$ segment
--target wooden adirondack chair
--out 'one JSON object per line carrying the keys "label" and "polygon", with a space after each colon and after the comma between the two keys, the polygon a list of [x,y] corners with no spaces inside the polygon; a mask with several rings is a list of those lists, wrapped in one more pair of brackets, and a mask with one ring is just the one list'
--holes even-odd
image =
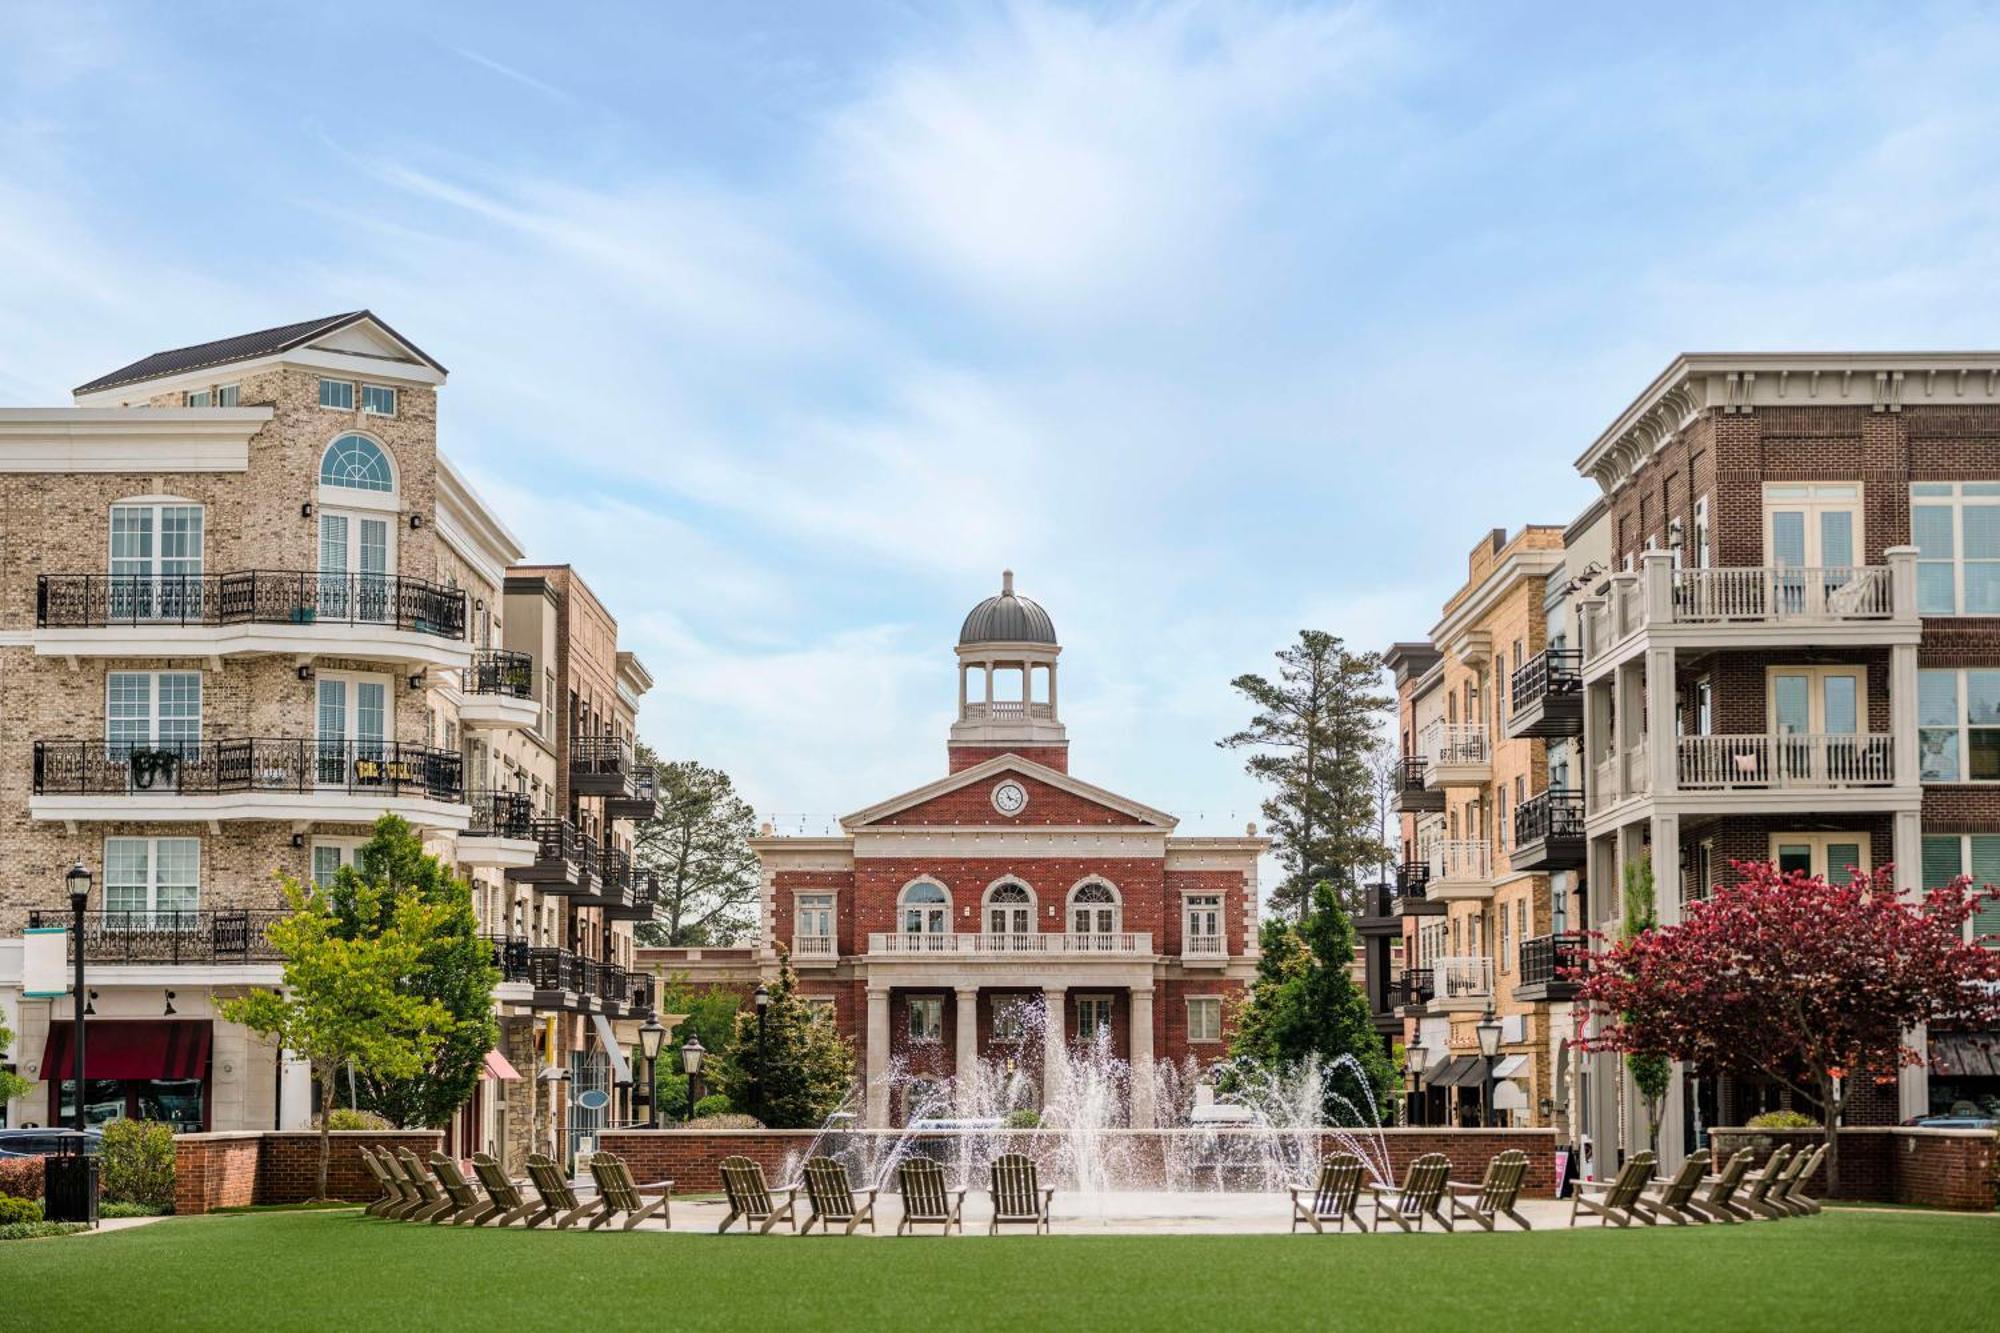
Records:
{"label": "wooden adirondack chair", "polygon": [[363,1212],[367,1215],[380,1217],[407,1201],[396,1176],[386,1169],[371,1146],[364,1144],[359,1146],[358,1151],[365,1166],[383,1193],[382,1197],[367,1205]]}
{"label": "wooden adirondack chair", "polygon": [[857,1190],[850,1185],[846,1169],[841,1163],[827,1157],[813,1157],[804,1164],[803,1181],[812,1211],[801,1228],[802,1234],[809,1234],[816,1222],[820,1224],[823,1235],[830,1234],[832,1225],[843,1224],[845,1234],[851,1234],[864,1223],[872,1233],[876,1228],[874,1212],[879,1187],[867,1187]]}
{"label": "wooden adirondack chair", "polygon": [[603,1200],[580,1201],[565,1173],[554,1161],[545,1155],[537,1153],[529,1155],[528,1164],[531,1181],[541,1202],[541,1209],[529,1222],[530,1228],[544,1221],[553,1220],[557,1230],[564,1229],[600,1210]]}
{"label": "wooden adirondack chair", "polygon": [[725,1232],[738,1217],[743,1219],[746,1232],[757,1222],[759,1235],[767,1233],[782,1220],[796,1232],[799,1226],[795,1215],[799,1185],[780,1187],[778,1192],[785,1196],[782,1204],[774,1201],[772,1191],[767,1187],[761,1166],[753,1160],[742,1156],[733,1156],[722,1160],[720,1172],[729,1209],[717,1233]]}
{"label": "wooden adirondack chair", "polygon": [[430,1219],[435,1224],[455,1224],[470,1219],[487,1208],[488,1202],[464,1176],[456,1161],[439,1152],[434,1152],[430,1159],[430,1168],[444,1194],[451,1204],[449,1209],[433,1214]]}
{"label": "wooden adirondack chair", "polygon": [[1422,1230],[1425,1217],[1435,1218],[1447,1231],[1454,1230],[1452,1220],[1442,1209],[1449,1172],[1449,1160],[1444,1154],[1434,1153],[1421,1156],[1409,1165],[1402,1187],[1369,1183],[1363,1186],[1371,1195],[1371,1214],[1377,1229],[1385,1218],[1405,1231]]}
{"label": "wooden adirondack chair", "polygon": [[1569,1225],[1574,1227],[1580,1215],[1587,1213],[1599,1216],[1607,1226],[1614,1223],[1622,1227],[1628,1226],[1635,1219],[1647,1225],[1657,1225],[1657,1220],[1641,1206],[1643,1192],[1653,1173],[1656,1162],[1654,1154],[1648,1150],[1635,1154],[1612,1181],[1576,1181],[1572,1190],[1573,1207]]}
{"label": "wooden adirondack chair", "polygon": [[1805,1191],[1807,1184],[1822,1166],[1827,1151],[1825,1145],[1820,1145],[1807,1154],[1805,1162],[1792,1175],[1784,1187],[1784,1196],[1782,1202],[1796,1217],[1819,1213],[1822,1209],[1820,1201],[1807,1195]]}
{"label": "wooden adirondack chair", "polygon": [[1050,1211],[1055,1190],[1040,1188],[1035,1162],[1024,1155],[1008,1153],[995,1157],[990,1165],[993,1214],[988,1234],[997,1234],[1002,1223],[1032,1224],[1039,1234],[1050,1230]]}
{"label": "wooden adirondack chair", "polygon": [[489,1206],[472,1219],[473,1225],[482,1226],[490,1222],[502,1227],[527,1218],[537,1211],[538,1205],[527,1200],[516,1183],[508,1177],[496,1159],[485,1153],[476,1153],[472,1159],[475,1174],[488,1197]]}
{"label": "wooden adirondack chair", "polygon": [[427,1200],[416,1185],[409,1180],[395,1151],[385,1146],[377,1149],[377,1159],[388,1175],[391,1183],[399,1192],[400,1199],[386,1208],[380,1215],[393,1220],[406,1220],[415,1210],[427,1206]]}
{"label": "wooden adirondack chair", "polygon": [[1785,1210],[1770,1202],[1768,1195],[1791,1166],[1795,1151],[1791,1146],[1780,1146],[1774,1150],[1762,1171],[1750,1173],[1741,1194],[1741,1206],[1748,1210],[1746,1216],[1752,1219],[1775,1220],[1786,1215]]}
{"label": "wooden adirondack chair", "polygon": [[1447,1183],[1451,1218],[1469,1220],[1489,1231],[1495,1231],[1499,1217],[1504,1216],[1512,1220],[1523,1230],[1531,1230],[1530,1222],[1515,1208],[1524,1184],[1528,1165],[1527,1155],[1519,1150],[1508,1150],[1491,1159],[1481,1182],[1477,1185]]}
{"label": "wooden adirondack chair", "polygon": [[962,1209],[967,1189],[949,1190],[942,1164],[927,1158],[909,1158],[898,1164],[898,1180],[902,1203],[902,1214],[896,1232],[900,1236],[919,1224],[939,1224],[943,1229],[942,1234],[949,1234],[954,1226],[963,1234]]}
{"label": "wooden adirondack chair", "polygon": [[396,1149],[397,1158],[407,1185],[413,1186],[420,1197],[420,1202],[402,1213],[402,1219],[412,1221],[430,1221],[439,1214],[451,1211],[455,1206],[439,1187],[412,1151],[407,1148]]}
{"label": "wooden adirondack chair", "polygon": [[1690,1200],[1690,1207],[1711,1221],[1729,1224],[1750,1220],[1751,1214],[1734,1200],[1754,1159],[1752,1150],[1745,1148],[1734,1154],[1719,1173],[1705,1178],[1706,1192],[1698,1198]]}
{"label": "wooden adirondack chair", "polygon": [[1293,1213],[1291,1229],[1295,1234],[1302,1222],[1322,1235],[1325,1223],[1334,1221],[1342,1232],[1350,1218],[1362,1231],[1368,1228],[1358,1214],[1356,1206],[1364,1172],[1362,1161],[1352,1153],[1337,1153],[1322,1161],[1316,1184],[1311,1187],[1293,1187],[1289,1190]]}
{"label": "wooden adirondack chair", "polygon": [[1642,1192],[1639,1206],[1659,1217],[1683,1226],[1691,1222],[1706,1223],[1707,1217],[1693,1207],[1693,1199],[1708,1171],[1712,1157],[1708,1150],[1700,1150],[1689,1155],[1671,1181],[1651,1181]]}
{"label": "wooden adirondack chair", "polygon": [[[615,1154],[600,1151],[592,1155],[590,1166],[603,1206],[589,1221],[587,1229],[593,1230],[609,1223],[622,1213],[627,1217],[622,1229],[629,1231],[656,1213],[661,1214],[664,1226],[671,1228],[670,1201],[673,1182],[669,1180],[640,1185],[634,1181],[627,1163]],[[649,1202],[642,1198],[642,1192],[662,1191],[659,1197]]]}

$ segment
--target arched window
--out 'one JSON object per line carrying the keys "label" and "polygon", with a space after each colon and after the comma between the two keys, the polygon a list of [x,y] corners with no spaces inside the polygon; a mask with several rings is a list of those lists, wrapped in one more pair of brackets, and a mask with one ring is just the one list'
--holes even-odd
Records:
{"label": "arched window", "polygon": [[985,897],[985,929],[987,934],[1017,936],[1032,934],[1035,930],[1034,912],[1035,904],[1034,895],[1025,885],[1012,881],[1002,881],[988,888]]}
{"label": "arched window", "polygon": [[950,896],[942,886],[933,881],[919,880],[906,885],[900,894],[900,902],[903,932],[907,934],[944,934],[950,931]]}
{"label": "arched window", "polygon": [[1111,885],[1101,880],[1088,880],[1072,888],[1069,898],[1071,929],[1073,933],[1087,935],[1111,935],[1120,932],[1120,905],[1117,893]]}
{"label": "arched window", "polygon": [[320,485],[377,492],[392,492],[395,488],[393,470],[385,451],[374,441],[357,433],[339,436],[324,452],[320,470]]}

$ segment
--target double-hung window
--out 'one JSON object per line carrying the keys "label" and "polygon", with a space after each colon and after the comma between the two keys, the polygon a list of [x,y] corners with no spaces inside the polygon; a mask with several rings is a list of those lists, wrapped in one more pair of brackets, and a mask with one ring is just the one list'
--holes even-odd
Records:
{"label": "double-hung window", "polygon": [[1087,994],[1076,997],[1076,1037],[1083,1041],[1093,1041],[1101,1034],[1109,1034],[1112,1026],[1112,997],[1108,995],[1097,995]]}
{"label": "double-hung window", "polygon": [[[2000,884],[2000,833],[1959,835],[1925,835],[1922,839],[1922,887],[1926,889],[1944,887],[1961,875],[1970,875],[1973,889]],[[2000,935],[2000,902],[1986,901],[1968,925],[1973,937]]]}
{"label": "double-hung window", "polygon": [[334,883],[341,868],[357,866],[357,854],[364,840],[357,838],[333,838],[315,837],[311,850],[311,866],[313,883],[322,890],[330,888]]}
{"label": "double-hung window", "polygon": [[831,957],[834,952],[835,920],[835,896],[830,893],[801,893],[795,899],[795,951],[802,956]]}
{"label": "double-hung window", "polygon": [[394,416],[396,412],[396,389],[392,387],[364,383],[361,387],[361,411],[366,414],[385,416]]}
{"label": "double-hung window", "polygon": [[105,910],[112,915],[112,924],[139,928],[193,928],[192,915],[199,906],[200,839],[180,837],[113,837],[105,839]]}
{"label": "double-hung window", "polygon": [[2000,482],[1921,482],[1910,485],[1911,539],[1917,550],[1917,610],[1924,615],[2000,615]]}
{"label": "double-hung window", "polygon": [[122,763],[136,750],[172,750],[182,759],[196,758],[201,728],[201,700],[202,678],[200,672],[137,672],[115,671],[107,674],[106,742],[112,759]]}
{"label": "double-hung window", "polygon": [[1187,1040],[1192,1043],[1211,1043],[1221,1041],[1221,999],[1217,996],[1194,996],[1187,1000]]}
{"label": "double-hung window", "polygon": [[1222,897],[1218,894],[1188,895],[1184,904],[1184,953],[1191,956],[1202,957],[1222,956],[1224,949],[1223,940]]}
{"label": "double-hung window", "polygon": [[319,405],[324,408],[352,411],[354,407],[355,387],[352,382],[322,378],[319,382]]}
{"label": "double-hung window", "polygon": [[2000,670],[1923,670],[1918,673],[1920,781],[1936,783],[2000,781]]}
{"label": "double-hung window", "polygon": [[943,997],[935,995],[917,995],[908,998],[909,1037],[912,1042],[933,1042],[942,1040]]}

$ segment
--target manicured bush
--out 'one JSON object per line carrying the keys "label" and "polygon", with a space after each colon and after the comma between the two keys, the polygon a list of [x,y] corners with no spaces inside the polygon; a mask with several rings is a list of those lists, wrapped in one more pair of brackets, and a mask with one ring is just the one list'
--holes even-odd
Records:
{"label": "manicured bush", "polygon": [[174,1199],[175,1136],[165,1123],[120,1119],[103,1126],[101,1165],[102,1194],[105,1201],[170,1206]]}
{"label": "manicured bush", "polygon": [[37,1199],[43,1195],[43,1157],[0,1158],[0,1193],[18,1198]]}
{"label": "manicured bush", "polygon": [[99,1218],[108,1219],[160,1216],[171,1214],[173,1208],[157,1204],[126,1202],[107,1202],[100,1205]]}
{"label": "manicured bush", "polygon": [[1816,1119],[1793,1110],[1779,1110],[1764,1113],[1751,1117],[1747,1123],[1748,1127],[1756,1129],[1820,1129],[1822,1124]]}
{"label": "manicured bush", "polygon": [[72,1234],[90,1229],[87,1223],[67,1222],[31,1221],[0,1225],[0,1241],[21,1240]]}
{"label": "manicured bush", "polygon": [[0,1225],[9,1225],[27,1222],[37,1222],[43,1220],[43,1209],[37,1201],[0,1194]]}
{"label": "manicured bush", "polygon": [[695,1104],[695,1115],[697,1119],[705,1119],[727,1115],[734,1109],[730,1100],[726,1095],[715,1093],[701,1097]]}
{"label": "manicured bush", "polygon": [[1041,1127],[1041,1116],[1037,1111],[1027,1108],[1022,1108],[1009,1113],[1004,1119],[1003,1126],[1009,1129],[1036,1129]]}
{"label": "manicured bush", "polygon": [[334,1131],[386,1131],[394,1128],[386,1118],[375,1112],[348,1108],[336,1108],[328,1113],[329,1128]]}
{"label": "manicured bush", "polygon": [[728,1113],[696,1118],[691,1128],[709,1130],[746,1129],[760,1129],[766,1127],[754,1117],[740,1114]]}

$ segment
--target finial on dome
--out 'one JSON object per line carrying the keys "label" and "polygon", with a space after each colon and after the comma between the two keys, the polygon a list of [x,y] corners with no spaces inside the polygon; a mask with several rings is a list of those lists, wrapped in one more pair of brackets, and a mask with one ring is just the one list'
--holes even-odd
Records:
{"label": "finial on dome", "polygon": [[1002,596],[1014,596],[1014,575],[1012,569],[1004,569],[1002,579]]}

